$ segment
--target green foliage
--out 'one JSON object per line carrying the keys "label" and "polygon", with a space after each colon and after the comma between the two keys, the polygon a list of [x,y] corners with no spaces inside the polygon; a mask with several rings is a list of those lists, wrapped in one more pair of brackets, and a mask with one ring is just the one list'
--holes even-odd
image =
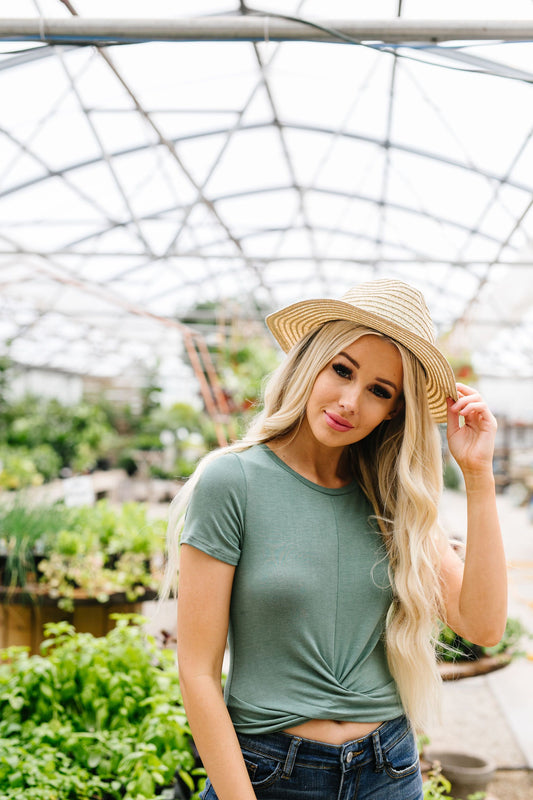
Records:
{"label": "green foliage", "polygon": [[476,660],[480,658],[484,655],[484,648],[467,640],[455,633],[452,629],[445,625],[442,625],[439,634],[439,638],[437,648],[437,656],[440,661],[453,662],[457,660]]}
{"label": "green foliage", "polygon": [[112,429],[103,410],[98,406],[82,403],[71,406],[65,406],[55,399],[45,399],[29,395],[10,403],[2,391],[0,401],[0,489],[18,489],[38,484],[57,476],[61,468],[69,468],[76,472],[83,472],[94,467],[99,457],[106,449],[111,441]]}
{"label": "green foliage", "polygon": [[125,503],[119,509],[111,507],[107,501],[101,500],[94,507],[84,506],[69,510],[69,526],[46,540],[45,547],[46,558],[40,561],[38,567],[42,574],[41,581],[46,583],[50,596],[59,598],[61,607],[70,611],[76,587],[80,588],[89,596],[105,603],[113,593],[124,593],[129,601],[135,601],[144,595],[149,588],[156,589],[157,582],[152,572],[150,560],[155,555],[163,551],[165,524],[162,519],[148,523],[145,506],[137,503]]}
{"label": "green foliage", "polygon": [[4,445],[0,446],[0,489],[16,490],[32,486],[39,485],[45,481],[57,476],[61,467],[61,459],[49,444],[41,444],[31,449],[27,447]]}
{"label": "green foliage", "polygon": [[[432,768],[423,784],[423,800],[453,800],[453,797],[449,794],[451,790],[451,783],[442,773],[440,765],[437,765]],[[466,800],[483,800],[486,796],[486,792],[480,791],[468,795]]]}
{"label": "green foliage", "polygon": [[10,378],[10,372],[12,368],[12,362],[8,355],[1,355],[0,358],[0,439],[4,439],[5,425],[5,420],[7,415],[7,411],[9,407],[8,389]]}
{"label": "green foliage", "polygon": [[[167,479],[172,479],[188,477],[194,470],[199,458],[209,449],[217,445],[213,424],[205,412],[185,403],[177,403],[169,407],[155,407],[142,421],[142,426],[138,418],[133,429],[115,441],[116,463],[131,475],[136,474],[144,458],[142,451],[163,451],[165,438],[172,440],[172,458],[168,459],[162,452],[158,461],[149,464],[149,472],[152,477]],[[200,440],[201,446],[191,447],[191,439]]]}
{"label": "green foliage", "polygon": [[[257,411],[261,400],[264,379],[279,365],[279,352],[267,335],[263,323],[259,321],[268,311],[257,306],[250,308],[240,299],[227,298],[220,301],[199,303],[185,315],[181,317],[181,321],[203,332],[231,417],[227,427],[230,438],[244,434],[251,414]],[[209,384],[210,378],[208,370],[204,365],[204,373]]]}
{"label": "green foliage", "polygon": [[14,586],[25,586],[29,573],[38,571],[41,582],[46,583],[49,595],[58,598],[62,607],[70,611],[76,588],[81,588],[87,596],[106,602],[112,593],[125,593],[128,600],[135,601],[150,588],[156,589],[157,580],[152,571],[151,559],[163,552],[166,523],[162,520],[148,520],[146,506],[131,502],[115,508],[104,499],[92,506],[68,507],[63,505],[30,507],[17,503],[11,506],[0,507],[0,543],[7,555],[6,573],[4,582]]}
{"label": "green foliage", "polygon": [[520,642],[525,638],[533,639],[533,634],[527,630],[527,629],[519,619],[511,617],[507,619],[506,626],[503,637],[498,644],[492,647],[484,648],[486,655],[497,655],[503,653],[509,653],[515,656],[520,656],[525,655],[523,651],[519,649]]}
{"label": "green foliage", "polygon": [[14,447],[10,447],[3,445],[0,449],[0,489],[16,490],[30,486],[35,486],[39,485],[44,481],[44,477],[39,472],[33,460],[30,450],[26,448]]}
{"label": "green foliage", "polygon": [[0,800],[154,800],[163,787],[171,786],[176,770],[197,792],[204,781],[195,766],[191,736],[183,709],[173,652],[159,650],[152,638],[143,634],[140,626],[144,620],[134,615],[117,615],[117,627],[101,639],[76,631],[66,623],[48,624],[41,656],[28,656],[23,648],[11,648],[3,653],[3,662],[0,666]]}
{"label": "green foliage", "polygon": [[450,800],[450,794],[451,784],[441,773],[440,766],[431,770],[423,784],[423,800]]}
{"label": "green foliage", "polygon": [[51,445],[46,443],[33,447],[29,453],[37,471],[47,481],[51,480],[58,475],[62,466],[60,455],[54,449]]}
{"label": "green foliage", "polygon": [[76,471],[84,471],[93,467],[98,457],[104,450],[112,434],[112,430],[104,412],[100,407],[83,402],[72,406],[63,405],[56,399],[46,399],[28,396],[11,404],[8,414],[10,424],[5,437],[6,443],[15,447],[24,447],[32,450],[43,445],[51,447],[58,457],[62,467],[69,467]]}
{"label": "green foliage", "polygon": [[[116,406],[104,394],[95,402],[83,401],[73,405],[64,405],[56,399],[47,399],[30,395],[14,400],[8,397],[10,359],[0,359],[0,490],[16,490],[37,485],[57,477],[64,468],[75,473],[90,471],[104,463],[125,468],[130,475],[135,474],[144,458],[142,451],[159,451],[162,457],[149,466],[154,475],[167,478],[187,477],[205,450],[218,445],[213,424],[206,413],[186,403],[178,403],[166,409],[160,405],[161,388],[157,385],[154,375],[149,374],[136,402],[130,405]],[[175,463],[163,457],[164,444],[161,437],[164,430],[175,437]],[[193,435],[202,436],[203,452],[192,455],[187,451],[187,437]]]}
{"label": "green foliage", "polygon": [[27,506],[22,502],[18,501],[8,506],[0,506],[0,553],[6,558],[2,577],[4,585],[17,586],[24,586],[27,581],[28,574],[36,574],[36,556],[44,554],[45,548],[45,540],[49,539],[58,533],[65,524],[65,507],[56,505],[32,507]]}
{"label": "green foliage", "polygon": [[504,653],[514,656],[523,655],[518,649],[519,642],[525,637],[532,638],[532,634],[528,632],[524,625],[517,618],[508,618],[503,636],[499,643],[492,647],[484,647],[473,643],[458,635],[448,626],[441,624],[439,635],[439,643],[437,647],[437,656],[439,660],[449,662],[460,660],[475,660],[488,655],[496,655]]}
{"label": "green foliage", "polygon": [[233,400],[242,411],[259,403],[261,396],[263,382],[268,374],[276,368],[279,362],[278,354],[272,345],[262,336],[257,335],[249,337],[244,334],[233,333],[223,348],[217,352],[217,361],[221,374],[221,379],[226,390],[230,392]]}
{"label": "green foliage", "polygon": [[206,420],[205,414],[188,403],[179,402],[167,408],[159,407],[152,412],[149,417],[145,420],[144,429],[147,433],[159,437],[164,430],[178,431],[180,429],[185,429],[189,432],[203,433]]}
{"label": "green foliage", "polygon": [[176,471],[176,475],[182,478],[186,478],[190,477],[193,473],[196,467],[196,463],[195,462],[182,457],[177,459],[175,466]]}
{"label": "green foliage", "polygon": [[460,489],[460,479],[458,471],[456,467],[452,463],[449,459],[444,463],[443,476],[443,483],[446,488],[454,491]]}

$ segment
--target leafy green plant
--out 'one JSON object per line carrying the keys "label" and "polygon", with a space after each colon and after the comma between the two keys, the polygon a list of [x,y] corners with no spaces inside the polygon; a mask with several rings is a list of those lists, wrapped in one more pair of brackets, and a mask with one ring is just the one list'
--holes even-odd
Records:
{"label": "leafy green plant", "polygon": [[259,402],[263,382],[267,374],[273,371],[279,363],[279,357],[275,349],[265,337],[256,333],[242,333],[235,328],[223,347],[217,354],[217,361],[221,374],[221,378],[226,389],[230,392],[234,402],[238,404],[241,411],[246,410]]}
{"label": "leafy green plant", "polygon": [[158,648],[153,639],[142,632],[143,618],[135,615],[115,615],[117,626],[104,637],[98,638],[86,633],[77,633],[65,622],[46,625],[47,640],[42,645],[42,656],[29,656],[23,648],[11,648],[2,652],[3,662],[0,666],[0,800],[152,800],[173,783],[176,774],[196,799],[204,781],[193,751],[192,740],[182,704],[174,653]]}
{"label": "leafy green plant", "polygon": [[[116,439],[114,446],[114,453],[110,453],[112,461],[132,475],[147,464],[150,477],[173,480],[188,477],[194,470],[200,457],[217,444],[217,440],[213,423],[206,413],[186,403],[177,403],[169,407],[151,408],[149,415],[135,420],[128,415],[129,432]],[[157,451],[160,458],[146,460],[146,454],[141,451],[150,451],[152,456]],[[123,417],[120,423],[115,413],[115,422],[123,430],[128,429]]]}
{"label": "leafy green plant", "polygon": [[532,638],[532,635],[518,619],[509,617],[507,621],[504,635],[498,644],[492,647],[484,647],[473,643],[455,633],[451,628],[442,623],[439,634],[439,644],[437,648],[437,655],[439,660],[449,662],[460,660],[475,660],[488,655],[496,655],[505,653],[512,656],[518,656],[524,654],[519,649],[520,641],[525,637]]}
{"label": "leafy green plant", "polygon": [[[451,783],[442,773],[440,764],[436,764],[429,772],[423,783],[423,800],[454,800],[450,794],[451,788]],[[486,792],[480,791],[468,795],[466,800],[483,800],[486,796]]]}
{"label": "leafy green plant", "polygon": [[144,595],[146,591],[157,587],[157,581],[152,571],[151,559],[163,551],[165,523],[162,519],[148,522],[146,506],[136,503],[125,503],[119,508],[113,508],[105,499],[92,506],[84,506],[69,510],[69,527],[48,538],[45,543],[46,557],[39,562],[38,568],[42,576],[40,581],[46,583],[49,595],[58,598],[60,607],[71,611],[77,587],[83,590],[87,596],[93,597],[105,603],[113,593],[124,593],[129,601],[134,602]]}
{"label": "leafy green plant", "polygon": [[23,587],[34,579],[46,585],[49,596],[57,598],[61,607],[71,611],[77,590],[82,590],[85,595],[106,603],[112,593],[124,593],[129,601],[134,601],[158,585],[153,562],[164,550],[165,521],[161,520],[148,521],[146,506],[138,503],[126,503],[119,507],[113,507],[104,499],[92,506],[68,507],[62,505],[27,507],[19,503],[0,510],[0,551],[3,546],[7,558],[3,583],[13,586]]}
{"label": "leafy green plant", "polygon": [[497,645],[490,647],[484,649],[486,655],[497,655],[504,652],[516,656],[522,656],[526,653],[519,647],[521,641],[526,638],[533,639],[533,634],[527,629],[519,619],[511,617],[507,619],[506,626],[503,637]]}
{"label": "leafy green plant", "polygon": [[[155,475],[171,479],[188,476],[196,464],[198,457],[219,443],[213,423],[205,412],[187,403],[178,403],[165,408],[160,403],[161,389],[157,384],[155,372],[145,375],[145,384],[133,395],[131,404],[118,405],[102,392],[98,398],[67,405],[57,400],[29,394],[23,397],[12,397],[8,391],[12,366],[8,358],[0,357],[0,489],[14,491],[39,484],[58,477],[64,469],[75,473],[120,466],[132,476],[145,462],[143,451],[157,452],[162,456],[149,464]],[[175,438],[175,464],[164,454],[163,431]],[[186,435],[198,435],[202,439],[203,451],[191,458]]]}
{"label": "leafy green plant", "polygon": [[[83,471],[93,468],[100,454],[104,453],[112,435],[112,429],[102,408],[97,405],[84,402],[68,406],[64,405],[55,399],[45,399],[29,395],[5,406],[1,428],[5,443],[13,448],[22,448],[24,452],[32,452],[45,445],[55,453],[61,467],[68,467],[76,471]],[[48,449],[48,462],[41,456],[40,465],[50,472],[52,468]]]}
{"label": "leafy green plant", "polygon": [[440,766],[431,770],[423,784],[423,800],[450,800],[451,783],[442,775]]}
{"label": "leafy green plant", "polygon": [[42,484],[44,480],[44,476],[39,472],[30,452],[27,448],[4,446],[0,448],[0,489],[11,490],[16,490],[32,486],[36,486]]}

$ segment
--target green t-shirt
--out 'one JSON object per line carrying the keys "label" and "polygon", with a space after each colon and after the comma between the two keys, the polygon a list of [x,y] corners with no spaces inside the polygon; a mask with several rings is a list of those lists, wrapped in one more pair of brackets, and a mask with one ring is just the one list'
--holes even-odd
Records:
{"label": "green t-shirt", "polygon": [[236,567],[231,600],[229,638],[230,668],[225,687],[225,699],[236,731],[250,734],[274,732],[315,718],[348,721],[385,721],[403,714],[402,704],[387,664],[383,637],[386,614],[392,598],[388,572],[388,560],[380,533],[370,519],[373,510],[356,482],[336,490],[315,484],[291,469],[263,444],[239,453],[223,454],[206,468],[195,489],[187,513],[181,541]]}

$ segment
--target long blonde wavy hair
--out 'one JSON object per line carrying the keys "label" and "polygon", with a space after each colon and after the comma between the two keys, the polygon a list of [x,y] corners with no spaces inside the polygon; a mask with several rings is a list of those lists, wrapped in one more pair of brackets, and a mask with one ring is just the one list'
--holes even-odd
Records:
{"label": "long blonde wavy hair", "polygon": [[[389,338],[400,351],[403,368],[403,406],[392,419],[384,421],[364,439],[348,447],[349,466],[372,505],[387,548],[393,600],[387,616],[385,636],[388,661],[405,709],[415,729],[421,730],[439,709],[440,683],[435,654],[435,634],[438,617],[442,615],[442,600],[438,573],[440,548],[445,537],[438,523],[438,505],[442,489],[442,463],[439,431],[429,412],[424,371],[418,359],[401,344]],[[205,467],[224,453],[243,451],[254,445],[297,433],[305,415],[308,400],[317,376],[339,352],[362,336],[370,334],[389,339],[376,331],[339,320],[325,324],[302,339],[290,352],[265,386],[263,410],[254,419],[244,438],[205,456],[194,473],[171,504],[167,538],[167,563],[161,593],[164,598],[177,590],[179,540],[189,500]]]}

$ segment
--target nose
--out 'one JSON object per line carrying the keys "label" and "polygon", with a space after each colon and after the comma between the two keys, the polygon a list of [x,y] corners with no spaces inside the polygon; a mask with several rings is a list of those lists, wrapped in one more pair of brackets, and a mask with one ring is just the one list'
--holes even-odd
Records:
{"label": "nose", "polygon": [[339,405],[346,413],[353,414],[357,412],[358,410],[360,399],[360,388],[356,385],[351,385],[346,387],[346,388],[339,399]]}

